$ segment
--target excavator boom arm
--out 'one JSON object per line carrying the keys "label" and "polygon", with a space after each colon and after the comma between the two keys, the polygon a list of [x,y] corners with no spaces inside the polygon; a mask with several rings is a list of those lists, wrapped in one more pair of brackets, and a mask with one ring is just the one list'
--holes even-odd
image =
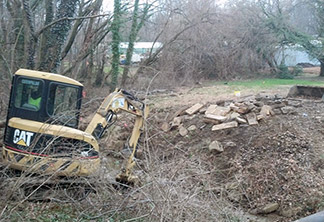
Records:
{"label": "excavator boom arm", "polygon": [[114,115],[123,111],[135,115],[136,118],[130,139],[127,145],[132,149],[132,153],[128,159],[126,166],[122,173],[117,176],[117,181],[131,181],[131,170],[135,164],[134,158],[135,156],[137,144],[144,124],[144,121],[147,116],[149,111],[147,106],[141,101],[131,94],[124,90],[120,89],[116,89],[115,91],[105,98],[101,105],[92,119],[85,131],[98,139],[101,138],[105,130],[113,123]]}

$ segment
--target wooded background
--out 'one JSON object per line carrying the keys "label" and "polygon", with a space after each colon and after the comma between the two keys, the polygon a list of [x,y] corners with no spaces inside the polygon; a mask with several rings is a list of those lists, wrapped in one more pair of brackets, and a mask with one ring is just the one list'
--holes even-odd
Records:
{"label": "wooded background", "polygon": [[[105,7],[106,3],[102,0],[0,0],[0,81],[8,81],[18,68],[25,68],[60,73],[96,87],[107,85],[113,90],[117,86],[141,88],[150,84],[165,88],[195,83],[207,79],[225,80],[246,78],[252,75],[278,73],[281,64],[276,64],[275,57],[278,48],[287,45],[298,44],[321,63],[321,76],[324,76],[324,1],[320,0],[230,0],[221,5],[217,0],[180,0],[130,1],[114,0],[114,8],[110,11]],[[135,41],[160,42],[164,45],[136,66],[130,63]],[[126,55],[126,63],[121,67],[119,60],[120,54],[118,48],[120,42],[130,42]]]}

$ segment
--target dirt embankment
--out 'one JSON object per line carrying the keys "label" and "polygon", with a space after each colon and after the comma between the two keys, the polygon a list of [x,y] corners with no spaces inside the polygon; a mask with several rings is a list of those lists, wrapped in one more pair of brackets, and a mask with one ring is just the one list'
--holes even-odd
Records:
{"label": "dirt embankment", "polygon": [[[180,115],[181,120],[168,120],[167,114],[177,114],[178,106],[171,110],[160,110],[152,114],[150,125],[160,126],[161,129],[155,129],[153,134],[159,135],[152,139],[152,143],[157,144],[163,163],[159,166],[163,169],[164,164],[172,162],[182,163],[195,158],[202,165],[191,163],[200,169],[209,176],[196,175],[195,177],[200,178],[200,185],[194,185],[211,192],[215,195],[227,202],[233,207],[257,215],[265,215],[269,218],[276,218],[269,221],[290,221],[318,211],[322,208],[324,198],[323,189],[323,180],[324,172],[321,167],[324,153],[321,148],[324,137],[323,127],[324,123],[324,116],[321,111],[324,107],[324,102],[305,99],[296,99],[276,98],[272,95],[256,100],[249,98],[244,101],[254,105],[253,111],[258,115],[263,105],[269,105],[272,109],[272,113],[268,116],[259,120],[257,124],[239,123],[238,127],[213,131],[213,126],[220,124],[211,121],[206,123],[206,109],[192,115]],[[221,106],[226,107],[232,101],[226,102],[222,101]],[[216,140],[218,144],[214,150],[211,145]],[[162,129],[166,130],[162,134],[157,131]],[[217,102],[215,101],[204,106],[208,106]],[[169,125],[169,129],[165,126],[166,121]],[[194,183],[188,179],[187,184]],[[248,119],[243,114],[242,118]]]}

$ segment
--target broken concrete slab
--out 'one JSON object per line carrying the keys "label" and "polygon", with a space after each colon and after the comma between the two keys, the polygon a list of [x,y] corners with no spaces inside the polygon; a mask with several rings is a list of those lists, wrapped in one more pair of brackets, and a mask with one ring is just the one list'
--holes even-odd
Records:
{"label": "broken concrete slab", "polygon": [[179,128],[179,134],[184,137],[185,136],[188,134],[188,130],[182,125],[180,125]]}
{"label": "broken concrete slab", "polygon": [[288,100],[287,103],[288,106],[299,107],[303,106],[302,105],[300,101],[290,100]]}
{"label": "broken concrete slab", "polygon": [[250,110],[250,108],[246,105],[245,105],[242,103],[235,103],[234,105],[236,106],[232,106],[231,109],[236,112],[240,114],[245,114],[249,112]]}
{"label": "broken concrete slab", "polygon": [[261,109],[260,114],[261,115],[265,117],[276,114],[274,113],[271,106],[267,105],[263,105]]}
{"label": "broken concrete slab", "polygon": [[257,125],[258,123],[257,118],[255,113],[251,112],[251,113],[246,114],[246,118],[248,122],[249,125]]}
{"label": "broken concrete slab", "polygon": [[211,151],[217,151],[215,152],[220,153],[224,151],[224,149],[221,143],[220,142],[215,140],[216,141],[214,141],[210,143],[208,148],[210,152]]}
{"label": "broken concrete slab", "polygon": [[281,110],[283,114],[296,114],[297,112],[295,108],[296,107],[290,106],[284,106],[286,107],[282,107]]}
{"label": "broken concrete slab", "polygon": [[238,117],[240,117],[240,114],[235,112],[233,112],[228,115],[228,119],[229,121],[234,120]]}
{"label": "broken concrete slab", "polygon": [[203,122],[208,124],[209,123],[216,124],[220,124],[221,122],[217,120],[211,119],[204,117],[203,120]]}
{"label": "broken concrete slab", "polygon": [[182,117],[175,117],[172,122],[171,125],[172,128],[180,126],[180,125],[182,121]]}
{"label": "broken concrete slab", "polygon": [[188,115],[192,115],[199,111],[204,105],[199,103],[196,104],[185,111]]}
{"label": "broken concrete slab", "polygon": [[223,122],[227,120],[227,117],[226,116],[211,114],[205,114],[205,117],[204,118],[215,120],[220,121],[218,122]]}
{"label": "broken concrete slab", "polygon": [[229,107],[225,107],[214,105],[210,105],[207,109],[205,113],[205,115],[210,115],[208,114],[220,116],[225,116],[230,112],[231,108]]}
{"label": "broken concrete slab", "polygon": [[265,118],[263,115],[257,115],[257,121],[259,121]]}
{"label": "broken concrete slab", "polygon": [[255,108],[256,107],[253,103],[249,102],[244,102],[244,105],[248,107],[248,110],[251,110]]}
{"label": "broken concrete slab", "polygon": [[197,129],[196,125],[192,125],[188,127],[188,131],[193,131]]}
{"label": "broken concrete slab", "polygon": [[212,114],[214,110],[215,110],[218,105],[214,104],[213,105],[209,105],[206,110],[205,114]]}
{"label": "broken concrete slab", "polygon": [[231,121],[233,122],[224,123],[216,125],[215,124],[212,128],[212,131],[215,131],[225,129],[233,128],[238,127],[238,123],[235,121]]}
{"label": "broken concrete slab", "polygon": [[238,117],[237,116],[236,121],[241,124],[246,124],[247,122],[244,118],[240,117]]}

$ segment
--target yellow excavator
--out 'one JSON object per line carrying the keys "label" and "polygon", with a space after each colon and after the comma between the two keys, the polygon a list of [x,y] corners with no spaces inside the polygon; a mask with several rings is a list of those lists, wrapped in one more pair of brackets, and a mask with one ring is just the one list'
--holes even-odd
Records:
{"label": "yellow excavator", "polygon": [[125,166],[116,179],[121,182],[129,184],[135,180],[131,172],[134,165],[137,144],[143,129],[143,125],[148,113],[148,108],[145,104],[130,93],[121,89],[117,89],[105,98],[86,129],[82,131],[78,129],[81,104],[83,93],[83,85],[75,80],[61,75],[24,69],[19,69],[13,77],[5,129],[2,153],[3,160],[9,167],[21,171],[25,171],[42,175],[56,175],[66,177],[76,177],[93,175],[100,167],[100,154],[97,140],[101,138],[108,127],[115,123],[119,112],[124,111],[131,114],[135,117],[135,121],[131,136],[127,145],[132,151]]}

